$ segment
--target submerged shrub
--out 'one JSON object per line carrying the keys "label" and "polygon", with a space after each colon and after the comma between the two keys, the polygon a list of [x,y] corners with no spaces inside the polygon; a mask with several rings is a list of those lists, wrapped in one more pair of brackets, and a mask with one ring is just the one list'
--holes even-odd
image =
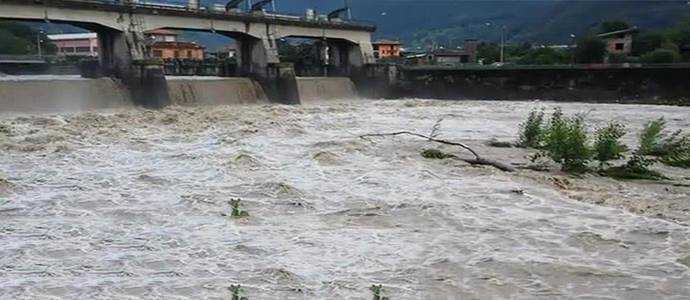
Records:
{"label": "submerged shrub", "polygon": [[232,300],[248,300],[248,297],[242,296],[243,292],[244,293],[240,285],[231,285],[229,288],[229,289],[232,293]]}
{"label": "submerged shrub", "polygon": [[625,165],[610,168],[604,171],[604,175],[618,179],[641,179],[654,180],[667,179],[661,173],[648,169],[654,162],[653,160],[645,158],[643,155],[635,154],[628,161]]}
{"label": "submerged shrub", "polygon": [[500,141],[496,139],[492,139],[487,142],[487,145],[497,148],[510,148],[514,146],[515,146],[512,142],[504,141]]}
{"label": "submerged shrub", "polygon": [[587,165],[591,158],[592,152],[588,144],[588,139],[585,127],[583,116],[565,117],[560,108],[556,108],[553,113],[550,120],[544,136],[544,149],[548,157],[561,165],[562,170],[568,172],[583,172],[587,170]]}
{"label": "submerged shrub", "polygon": [[690,137],[684,134],[682,130],[678,130],[669,135],[664,133],[666,125],[665,119],[661,118],[647,123],[640,134],[640,146],[637,154],[654,156],[659,157],[661,162],[673,166],[690,168]]}
{"label": "submerged shrub", "polygon": [[625,130],[625,126],[619,123],[612,122],[606,126],[596,131],[594,144],[593,148],[594,152],[594,158],[600,162],[600,166],[606,165],[608,161],[622,158],[624,153],[628,151],[628,147],[621,143],[620,139],[626,134]]}
{"label": "submerged shrub", "polygon": [[665,128],[666,122],[663,117],[658,119],[651,121],[645,124],[641,133],[639,137],[639,145],[638,154],[643,155],[658,155],[661,145],[663,137],[662,132]]}
{"label": "submerged shrub", "polygon": [[452,158],[456,156],[454,155],[445,153],[439,150],[435,149],[426,149],[421,152],[421,156],[428,159],[441,159]]}
{"label": "submerged shrub", "polygon": [[690,168],[690,139],[687,135],[683,136],[682,130],[678,130],[664,140],[661,151],[662,153],[661,161],[668,165],[685,168]]}
{"label": "submerged shrub", "polygon": [[529,112],[529,114],[526,121],[520,125],[520,129],[518,145],[522,147],[536,148],[540,148],[543,140],[544,130],[544,111],[535,109]]}
{"label": "submerged shrub", "polygon": [[379,284],[380,285],[372,285],[370,289],[372,291],[373,295],[373,300],[389,300],[389,297],[387,297],[383,296],[383,286]]}
{"label": "submerged shrub", "polygon": [[232,199],[229,201],[229,205],[230,203],[232,209],[231,216],[237,218],[246,217],[250,216],[248,212],[241,209],[240,206],[241,199]]}

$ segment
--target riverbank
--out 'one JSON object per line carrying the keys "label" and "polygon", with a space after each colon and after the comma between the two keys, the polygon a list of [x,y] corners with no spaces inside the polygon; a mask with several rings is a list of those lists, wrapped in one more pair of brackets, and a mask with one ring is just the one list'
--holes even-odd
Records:
{"label": "riverbank", "polygon": [[[618,181],[593,175],[577,178],[554,171],[544,172],[522,169],[509,174],[487,166],[473,166],[456,159],[430,160],[420,156],[422,149],[437,148],[462,156],[466,153],[417,139],[402,137],[360,139],[361,134],[410,130],[426,134],[441,117],[440,138],[466,142],[482,155],[520,166],[527,163],[528,150],[489,147],[487,140],[515,140],[519,124],[533,107],[562,107],[566,113],[586,112],[591,125],[602,126],[611,120],[623,120],[631,132],[638,132],[645,121],[664,116],[671,130],[690,127],[690,108],[663,106],[568,103],[416,100],[384,101],[361,100],[297,106],[271,105],[170,107],[155,111],[131,108],[85,113],[0,115],[0,177],[0,216],[3,220],[0,253],[0,298],[81,297],[143,297],[156,290],[154,297],[229,297],[229,284],[241,284],[249,298],[371,298],[371,284],[382,284],[386,295],[392,298],[572,298],[585,295],[595,298],[681,298],[689,294],[690,271],[686,263],[690,250],[689,188],[660,182]],[[688,183],[688,170],[657,166],[676,183]],[[239,198],[248,217],[231,219],[229,200]],[[636,135],[628,134],[623,141],[634,147]]]}

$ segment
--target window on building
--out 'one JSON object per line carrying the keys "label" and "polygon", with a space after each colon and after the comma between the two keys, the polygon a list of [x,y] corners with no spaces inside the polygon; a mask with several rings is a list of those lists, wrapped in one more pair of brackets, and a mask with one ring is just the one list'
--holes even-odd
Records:
{"label": "window on building", "polygon": [[463,63],[468,63],[469,61],[469,56],[467,55],[461,55],[460,58],[460,62]]}
{"label": "window on building", "polygon": [[624,48],[624,43],[616,43],[614,47],[615,47],[615,50],[623,50]]}
{"label": "window on building", "polygon": [[161,50],[153,50],[153,57],[159,58],[163,56],[163,51]]}
{"label": "window on building", "polygon": [[191,58],[189,59],[193,58],[193,54],[191,50],[188,50],[187,53],[187,58]]}
{"label": "window on building", "polygon": [[180,58],[180,51],[176,51],[178,50],[174,51],[174,58]]}
{"label": "window on building", "polygon": [[64,48],[60,48],[60,52],[65,53],[73,53],[75,52],[75,48],[73,47],[62,47]]}
{"label": "window on building", "polygon": [[90,51],[90,47],[76,47],[76,52],[79,53],[89,53]]}

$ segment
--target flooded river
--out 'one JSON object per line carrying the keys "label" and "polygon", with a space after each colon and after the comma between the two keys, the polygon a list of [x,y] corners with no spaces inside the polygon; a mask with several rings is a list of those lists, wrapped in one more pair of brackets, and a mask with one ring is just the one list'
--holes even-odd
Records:
{"label": "flooded river", "polygon": [[[397,299],[690,299],[690,271],[684,258],[690,254],[690,229],[686,224],[634,214],[620,208],[595,205],[572,199],[551,185],[487,167],[475,167],[456,160],[427,160],[418,155],[422,149],[437,146],[407,137],[360,139],[358,134],[410,130],[426,133],[442,117],[441,137],[478,145],[491,138],[515,140],[518,125],[532,106],[554,107],[552,103],[508,102],[460,102],[405,100],[401,101],[363,101],[302,106],[171,107],[157,112],[136,109],[56,115],[0,115],[0,299],[139,299],[230,299],[230,285],[239,284],[248,299],[372,299],[371,284],[383,284],[384,295]],[[567,112],[586,112],[594,125],[618,118],[635,131],[648,119],[665,116],[671,128],[690,128],[690,108],[627,105],[559,104]],[[229,200],[238,198],[248,217],[231,218]],[[690,202],[690,195],[680,193],[680,201]],[[625,140],[631,143],[636,139],[631,133]],[[664,198],[664,192],[648,198]]]}

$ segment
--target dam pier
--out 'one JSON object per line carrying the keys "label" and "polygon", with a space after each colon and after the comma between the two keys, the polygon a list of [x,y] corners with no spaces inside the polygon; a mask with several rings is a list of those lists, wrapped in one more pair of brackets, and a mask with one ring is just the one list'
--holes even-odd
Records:
{"label": "dam pier", "polygon": [[147,47],[145,32],[164,29],[211,32],[232,38],[237,42],[237,67],[234,74],[226,74],[235,77],[244,77],[257,82],[269,100],[291,103],[299,103],[298,88],[294,70],[290,64],[281,63],[278,54],[278,40],[286,38],[317,39],[320,44],[320,60],[328,66],[329,74],[341,77],[352,77],[361,72],[363,67],[375,61],[370,37],[375,30],[375,26],[337,19],[308,19],[286,15],[272,14],[261,11],[244,12],[228,11],[220,12],[203,9],[193,1],[186,7],[161,6],[130,1],[108,2],[73,0],[1,0],[0,5],[0,19],[28,21],[40,21],[73,25],[97,33],[99,38],[98,63],[82,64],[82,76],[88,78],[112,77],[117,80],[131,97],[134,103],[147,107],[161,107],[171,103],[170,95],[161,60],[153,57]]}

